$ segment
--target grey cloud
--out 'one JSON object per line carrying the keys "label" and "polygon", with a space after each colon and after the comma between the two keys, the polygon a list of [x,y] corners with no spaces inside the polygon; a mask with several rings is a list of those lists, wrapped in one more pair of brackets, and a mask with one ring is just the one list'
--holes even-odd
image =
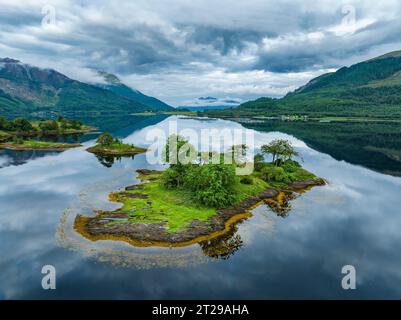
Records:
{"label": "grey cloud", "polygon": [[[213,1],[191,2],[177,0],[172,3],[163,1],[120,1],[112,2],[59,0],[55,1],[43,1],[42,5],[53,2],[57,10],[58,30],[42,30],[40,25],[41,17],[41,4],[29,1],[26,5],[17,1],[13,4],[7,0],[0,15],[0,46],[1,56],[11,56],[29,63],[56,67],[70,76],[78,78],[88,74],[87,69],[99,69],[118,74],[128,79],[142,91],[159,96],[173,104],[180,104],[201,95],[227,96],[244,99],[260,96],[279,96],[326,70],[401,48],[399,33],[401,4],[396,1],[340,1],[334,5],[332,1],[259,0],[239,1],[221,0],[218,5]],[[349,2],[355,6],[357,27],[354,33],[341,32],[341,25],[343,17],[342,7]],[[290,81],[292,73],[299,73],[299,82]],[[249,79],[258,72],[262,73],[259,79]],[[152,82],[156,80],[160,85],[157,90]],[[240,92],[234,94],[231,88],[238,88]],[[283,75],[283,80],[278,82],[278,75]],[[199,91],[201,84],[205,88]]]}

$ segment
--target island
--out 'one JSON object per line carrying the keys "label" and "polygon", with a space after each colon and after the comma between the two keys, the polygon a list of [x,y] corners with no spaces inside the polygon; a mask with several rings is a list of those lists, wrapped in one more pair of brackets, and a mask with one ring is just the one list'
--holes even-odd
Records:
{"label": "island", "polygon": [[83,146],[80,144],[65,143],[31,140],[23,140],[16,139],[9,142],[0,143],[0,149],[14,150],[17,151],[45,150],[50,151],[63,151],[74,148]]}
{"label": "island", "polygon": [[111,134],[106,132],[97,138],[96,145],[87,149],[88,152],[93,153],[97,155],[104,156],[133,156],[147,151],[147,149],[129,144],[125,144],[120,139],[114,138]]}
{"label": "island", "polygon": [[[166,161],[170,163],[170,167],[164,171],[158,171],[145,169],[137,170],[141,183],[127,187],[122,191],[110,193],[109,200],[123,204],[119,209],[112,211],[95,211],[96,217],[77,215],[74,225],[76,231],[91,241],[106,240],[124,241],[135,246],[146,247],[150,246],[173,247],[180,247],[211,240],[229,233],[235,224],[252,216],[251,210],[260,204],[265,203],[274,208],[274,212],[285,215],[285,210],[280,211],[281,206],[285,207],[294,192],[302,192],[316,186],[324,185],[325,181],[302,168],[300,164],[292,159],[297,154],[288,140],[276,140],[262,147],[262,153],[255,155],[253,161],[254,171],[246,176],[236,176],[236,168],[244,165],[244,161],[238,161],[238,156],[233,157],[233,163],[227,164],[223,162],[227,153],[245,155],[246,145],[234,146],[224,154],[219,154],[219,163],[205,161],[205,154],[197,153],[196,159],[187,164],[171,163],[171,152],[177,152],[176,148],[169,148],[172,138],[177,139],[179,147],[189,143],[183,138],[170,136],[165,148]],[[273,157],[271,163],[264,159],[269,155]],[[240,150],[239,154],[233,150]]]}
{"label": "island", "polygon": [[0,149],[4,149],[20,151],[35,150],[61,151],[82,146],[81,144],[75,143],[64,143],[41,140],[42,137],[50,136],[69,135],[74,135],[86,133],[92,131],[92,127],[85,125],[81,122],[76,120],[68,120],[61,116],[60,116],[55,120],[40,120],[32,121],[22,118],[17,118],[11,122],[0,116]]}
{"label": "island", "polygon": [[30,121],[24,118],[17,118],[12,121],[9,121],[3,117],[0,117],[0,139],[8,139],[15,136],[22,137],[47,136],[58,135],[67,135],[82,134],[90,132],[94,130],[94,128],[84,124],[78,120],[71,120],[67,119],[60,115],[57,119],[53,120],[45,119]]}

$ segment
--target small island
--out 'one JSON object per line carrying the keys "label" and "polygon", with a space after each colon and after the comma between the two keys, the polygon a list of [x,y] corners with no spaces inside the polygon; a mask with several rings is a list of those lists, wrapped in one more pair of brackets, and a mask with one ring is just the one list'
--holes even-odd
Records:
{"label": "small island", "polygon": [[7,119],[0,117],[0,149],[4,149],[20,151],[37,150],[61,151],[82,146],[81,144],[75,143],[64,143],[30,139],[32,138],[49,136],[70,135],[75,135],[89,132],[93,130],[93,128],[85,125],[81,122],[76,120],[68,120],[61,116],[54,120],[47,120],[29,121],[23,118],[17,118],[12,121],[8,121]]}
{"label": "small island", "polygon": [[[299,163],[291,159],[298,154],[287,140],[276,140],[262,147],[262,154],[257,154],[253,160],[254,171],[248,176],[236,176],[236,168],[244,165],[244,161],[238,161],[239,156],[233,156],[233,163],[227,164],[222,161],[228,155],[245,155],[247,146],[235,146],[224,154],[218,154],[219,163],[205,161],[205,154],[197,153],[196,159],[187,164],[171,163],[172,149],[178,149],[168,147],[173,139],[177,139],[179,148],[189,143],[183,138],[170,136],[165,149],[166,158],[170,165],[166,171],[138,170],[138,177],[142,182],[136,185],[126,187],[124,191],[111,193],[109,197],[111,201],[122,203],[121,208],[113,211],[96,211],[96,217],[77,216],[74,223],[74,229],[90,241],[105,240],[124,241],[136,246],[185,246],[204,241],[209,241],[230,231],[236,223],[253,215],[249,212],[258,205],[264,203],[278,207],[288,202],[293,192],[302,192],[312,187],[324,185],[324,181],[301,167]],[[265,162],[266,155],[272,155],[273,162]]]}
{"label": "small island", "polygon": [[24,118],[17,118],[12,121],[9,121],[3,117],[0,117],[0,139],[13,137],[17,136],[22,137],[47,136],[58,135],[70,135],[87,133],[94,130],[94,128],[86,125],[78,120],[71,120],[67,119],[60,115],[56,120],[44,120],[46,119],[31,121]]}
{"label": "small island", "polygon": [[147,149],[139,147],[129,144],[124,144],[120,139],[114,138],[111,134],[107,132],[98,137],[97,141],[97,145],[94,146],[87,149],[88,152],[93,153],[97,155],[104,156],[133,156],[147,151]]}
{"label": "small island", "polygon": [[33,140],[14,139],[13,141],[2,143],[0,143],[0,149],[3,149],[19,151],[37,150],[58,151],[63,151],[74,148],[82,146],[81,144],[63,143],[43,141]]}

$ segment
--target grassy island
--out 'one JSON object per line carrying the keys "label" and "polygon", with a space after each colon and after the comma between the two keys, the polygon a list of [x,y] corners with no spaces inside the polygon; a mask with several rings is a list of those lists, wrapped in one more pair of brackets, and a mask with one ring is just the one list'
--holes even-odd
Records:
{"label": "grassy island", "polygon": [[6,140],[16,136],[21,137],[30,137],[48,135],[66,135],[87,133],[88,132],[93,131],[93,127],[88,126],[77,120],[68,120],[61,116],[60,116],[55,120],[40,120],[32,121],[22,118],[17,118],[12,121],[8,121],[8,120],[0,116],[0,141]]}
{"label": "grassy island", "polygon": [[[170,165],[166,171],[137,170],[142,183],[128,187],[123,191],[111,193],[109,197],[111,201],[122,203],[122,207],[114,211],[96,211],[97,217],[87,217],[78,215],[75,221],[75,229],[84,236],[92,241],[109,239],[125,241],[137,246],[183,246],[215,238],[229,232],[235,223],[251,216],[250,210],[263,202],[276,208],[275,212],[280,212],[280,206],[292,197],[293,192],[306,190],[314,186],[325,185],[324,181],[304,169],[295,161],[291,159],[296,153],[289,142],[285,140],[276,140],[262,148],[263,154],[257,154],[253,160],[254,171],[248,176],[236,176],[236,168],[245,165],[234,158],[233,164],[224,164],[221,160],[228,154],[220,154],[220,163],[204,163],[205,155],[197,152],[196,159],[188,164],[171,164],[170,137],[165,149],[166,158]],[[244,156],[247,146],[235,146],[229,152],[231,156],[237,149]],[[177,145],[182,146],[189,143],[179,136]],[[272,162],[265,161],[265,154],[270,154],[274,157]],[[186,152],[192,152],[187,147]]]}
{"label": "grassy island", "polygon": [[82,146],[81,144],[60,143],[56,142],[52,142],[32,140],[21,140],[17,139],[10,142],[0,143],[0,149],[4,149],[21,151],[34,150],[42,150],[57,151],[61,151]]}
{"label": "grassy island", "polygon": [[87,151],[98,155],[124,156],[132,156],[138,154],[143,153],[147,151],[147,149],[139,147],[129,144],[124,144],[121,140],[113,138],[110,133],[103,133],[97,140],[97,145],[94,146],[87,149]]}

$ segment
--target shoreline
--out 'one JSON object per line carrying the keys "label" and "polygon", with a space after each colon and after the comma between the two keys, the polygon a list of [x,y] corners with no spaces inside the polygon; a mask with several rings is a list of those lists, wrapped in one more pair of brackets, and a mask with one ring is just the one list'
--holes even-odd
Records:
{"label": "shoreline", "polygon": [[69,144],[61,145],[63,144],[52,146],[39,146],[33,147],[21,145],[15,145],[7,143],[0,143],[0,149],[16,151],[65,151],[70,149],[77,148],[82,146],[82,144]]}
{"label": "shoreline", "polygon": [[90,153],[92,153],[98,155],[122,156],[133,156],[139,154],[144,153],[148,150],[147,149],[139,147],[132,147],[132,149],[128,150],[109,149],[107,148],[96,145],[85,150]]}

